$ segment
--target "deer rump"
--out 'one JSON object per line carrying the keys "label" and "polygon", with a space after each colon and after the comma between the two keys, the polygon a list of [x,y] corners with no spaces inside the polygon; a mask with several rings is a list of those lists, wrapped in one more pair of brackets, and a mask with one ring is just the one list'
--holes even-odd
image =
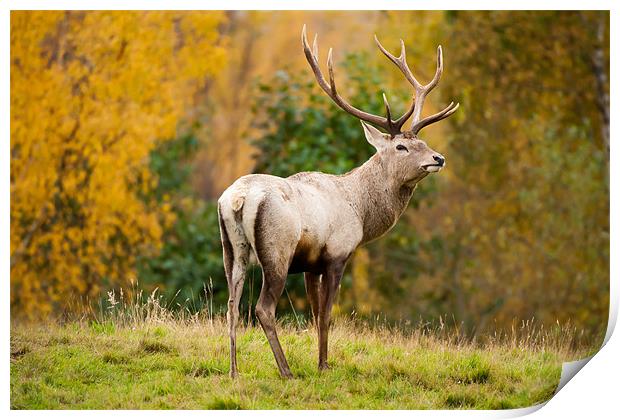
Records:
{"label": "deer rump", "polygon": [[[346,258],[350,252],[346,251],[346,255],[341,255],[335,245],[345,242],[353,242],[360,239],[351,237],[349,241],[342,241],[342,237],[353,236],[351,231],[347,227],[355,215],[351,208],[351,214],[342,214],[343,206],[349,207],[337,190],[337,186],[329,179],[330,175],[319,173],[301,173],[285,179],[274,176],[260,174],[241,177],[224,192],[219,201],[220,223],[224,228],[229,244],[232,258],[243,257],[247,250],[248,257],[244,264],[275,265],[287,269],[288,274],[307,272],[322,274],[327,264],[337,258]],[[333,215],[339,215],[341,220],[334,219]],[[332,194],[325,194],[326,187]]]}

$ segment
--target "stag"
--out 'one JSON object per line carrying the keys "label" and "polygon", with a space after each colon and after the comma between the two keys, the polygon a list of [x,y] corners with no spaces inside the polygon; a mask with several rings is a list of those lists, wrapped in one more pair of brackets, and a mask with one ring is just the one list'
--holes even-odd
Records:
{"label": "stag", "polygon": [[[453,114],[459,105],[452,103],[438,113],[422,118],[422,109],[427,95],[438,83],[443,70],[442,48],[438,46],[436,71],[432,80],[424,86],[415,78],[406,61],[405,48],[402,39],[400,56],[396,57],[386,50],[375,36],[375,41],[381,52],[399,68],[415,92],[409,109],[399,118],[393,120],[390,106],[384,93],[385,117],[367,113],[349,104],[338,92],[334,77],[332,50],[329,50],[327,62],[329,81],[325,79],[318,63],[318,48],[316,35],[312,50],[307,41],[305,24],[302,30],[303,51],[321,89],[343,110],[360,119],[366,139],[376,149],[376,153],[362,165],[343,175],[335,175],[316,172],[303,172],[284,178],[263,174],[246,175],[235,181],[218,199],[218,211],[225,271],[229,292],[227,319],[230,342],[230,376],[238,377],[236,354],[236,328],[239,318],[239,305],[248,264],[258,263],[262,270],[262,287],[255,311],[273,352],[282,378],[292,378],[291,372],[276,332],[276,305],[282,293],[288,273],[304,273],[305,287],[318,333],[319,349],[318,368],[327,369],[328,332],[332,306],[347,262],[357,247],[381,236],[392,228],[407,206],[418,183],[430,173],[439,172],[445,165],[444,157],[430,148],[417,136],[421,129]],[[401,129],[411,116],[410,130]]]}

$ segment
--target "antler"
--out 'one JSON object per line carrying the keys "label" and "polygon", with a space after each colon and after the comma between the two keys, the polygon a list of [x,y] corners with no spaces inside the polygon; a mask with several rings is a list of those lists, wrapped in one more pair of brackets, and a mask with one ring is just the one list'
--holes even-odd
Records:
{"label": "antler", "polygon": [[325,79],[318,63],[318,48],[317,39],[318,35],[315,35],[312,51],[306,38],[306,25],[304,25],[302,31],[302,42],[305,55],[315,75],[317,81],[319,85],[332,100],[342,109],[348,113],[362,120],[383,128],[393,137],[401,133],[401,128],[414,111],[415,102],[412,103],[408,111],[396,120],[392,120],[391,115],[391,110],[385,94],[383,94],[384,103],[386,108],[386,117],[377,116],[358,109],[347,102],[339,95],[335,85],[333,66],[332,49],[330,48],[327,61],[329,76],[329,84]]}
{"label": "antler", "polygon": [[414,112],[411,127],[409,131],[416,135],[423,127],[446,118],[454,113],[458,109],[459,105],[452,102],[443,110],[433,115],[420,119],[422,110],[426,97],[431,90],[436,87],[443,71],[443,64],[442,49],[440,45],[437,50],[437,66],[435,74],[432,80],[428,84],[423,85],[415,78],[406,61],[405,45],[402,39],[400,40],[401,46],[401,52],[399,57],[396,57],[387,51],[381,44],[375,34],[375,42],[384,55],[394,63],[401,71],[405,77],[415,88]]}

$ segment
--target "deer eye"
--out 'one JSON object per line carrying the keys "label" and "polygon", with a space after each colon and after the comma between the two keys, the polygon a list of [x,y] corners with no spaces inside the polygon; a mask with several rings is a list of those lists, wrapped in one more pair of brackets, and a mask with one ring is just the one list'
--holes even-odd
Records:
{"label": "deer eye", "polygon": [[403,150],[408,152],[408,150],[404,145],[400,144],[399,143],[396,147],[396,150]]}

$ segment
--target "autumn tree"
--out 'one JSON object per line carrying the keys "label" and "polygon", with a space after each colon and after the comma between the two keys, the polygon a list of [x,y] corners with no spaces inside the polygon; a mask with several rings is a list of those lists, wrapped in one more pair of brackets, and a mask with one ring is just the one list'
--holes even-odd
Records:
{"label": "autumn tree", "polygon": [[97,296],[102,287],[133,277],[136,255],[157,251],[161,244],[162,227],[174,219],[168,205],[143,199],[157,182],[147,166],[149,153],[161,139],[173,138],[196,91],[224,64],[225,56],[217,29],[225,17],[220,12],[39,12],[21,11],[11,13],[11,301],[13,312],[33,316],[67,308],[73,299]]}
{"label": "autumn tree", "polygon": [[442,200],[422,218],[434,217],[435,222],[429,234],[437,239],[437,247],[428,250],[427,257],[435,269],[420,280],[414,297],[430,296],[428,313],[451,313],[470,328],[481,329],[507,327],[513,320],[532,318],[544,323],[569,322],[591,333],[601,333],[606,326],[609,282],[608,74],[609,68],[609,15],[605,12],[498,12],[447,12],[445,23],[448,29],[445,42],[450,46],[449,76],[443,87],[446,97],[457,97],[462,106],[447,136],[451,144],[445,153],[450,163],[444,177]]}

